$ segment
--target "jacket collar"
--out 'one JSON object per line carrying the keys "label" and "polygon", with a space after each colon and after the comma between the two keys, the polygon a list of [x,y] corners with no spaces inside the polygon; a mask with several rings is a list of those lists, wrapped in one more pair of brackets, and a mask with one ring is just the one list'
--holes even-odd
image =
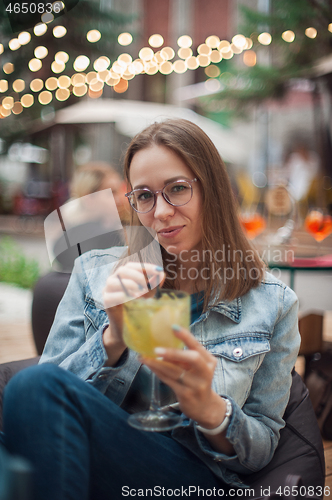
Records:
{"label": "jacket collar", "polygon": [[237,323],[240,323],[241,319],[241,315],[242,307],[241,298],[238,297],[232,301],[221,301],[215,305],[211,307],[210,311],[214,311],[218,313],[222,314],[227,317],[233,321]]}

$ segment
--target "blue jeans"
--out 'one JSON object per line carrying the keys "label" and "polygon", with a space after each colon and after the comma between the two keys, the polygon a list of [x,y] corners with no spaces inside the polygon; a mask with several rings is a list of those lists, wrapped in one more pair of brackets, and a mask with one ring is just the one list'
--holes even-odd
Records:
{"label": "blue jeans", "polygon": [[187,496],[182,490],[194,486],[207,489],[227,488],[200,459],[166,434],[138,431],[129,426],[127,422],[128,414],[94,388],[71,373],[51,364],[44,364],[27,368],[15,375],[6,388],[4,398],[4,423],[5,443],[9,452],[26,458],[32,465],[35,471],[34,478],[35,490],[33,500],[105,500],[116,500],[127,496],[132,497],[135,490],[137,496],[141,496],[138,490],[157,487],[153,495],[148,492],[145,497],[167,496],[158,493],[163,488],[177,490],[174,496]]}

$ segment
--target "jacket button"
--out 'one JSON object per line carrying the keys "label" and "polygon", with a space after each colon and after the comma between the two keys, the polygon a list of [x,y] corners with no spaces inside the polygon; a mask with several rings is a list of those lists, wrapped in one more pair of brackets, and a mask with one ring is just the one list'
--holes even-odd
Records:
{"label": "jacket button", "polygon": [[243,355],[243,351],[242,348],[238,347],[234,349],[233,352],[233,356],[237,358],[241,357]]}

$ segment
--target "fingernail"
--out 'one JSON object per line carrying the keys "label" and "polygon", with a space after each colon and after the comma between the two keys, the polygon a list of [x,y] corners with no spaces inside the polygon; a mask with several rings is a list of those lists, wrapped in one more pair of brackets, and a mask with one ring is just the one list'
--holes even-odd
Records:
{"label": "fingernail", "polygon": [[158,356],[162,356],[165,355],[166,351],[166,349],[161,347],[158,347],[154,349],[155,354],[160,355]]}
{"label": "fingernail", "polygon": [[173,324],[172,327],[172,329],[176,331],[180,331],[181,329],[181,327],[179,325],[175,324]]}
{"label": "fingernail", "polygon": [[139,291],[140,290],[145,290],[145,288],[140,284],[138,284]]}
{"label": "fingernail", "polygon": [[155,270],[156,268],[156,271],[160,272],[163,271],[163,268],[159,266],[156,266]]}

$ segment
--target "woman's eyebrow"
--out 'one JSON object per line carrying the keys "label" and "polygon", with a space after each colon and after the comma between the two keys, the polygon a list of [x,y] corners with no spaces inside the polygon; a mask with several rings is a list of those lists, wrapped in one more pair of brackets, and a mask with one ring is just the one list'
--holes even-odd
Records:
{"label": "woman's eyebrow", "polygon": [[[186,176],[182,175],[183,176],[177,176],[164,180],[164,185],[165,185],[171,182],[179,180],[188,180],[190,179]],[[144,189],[142,188],[151,189],[145,184],[141,184],[134,187],[133,186],[133,190],[136,189]]]}

